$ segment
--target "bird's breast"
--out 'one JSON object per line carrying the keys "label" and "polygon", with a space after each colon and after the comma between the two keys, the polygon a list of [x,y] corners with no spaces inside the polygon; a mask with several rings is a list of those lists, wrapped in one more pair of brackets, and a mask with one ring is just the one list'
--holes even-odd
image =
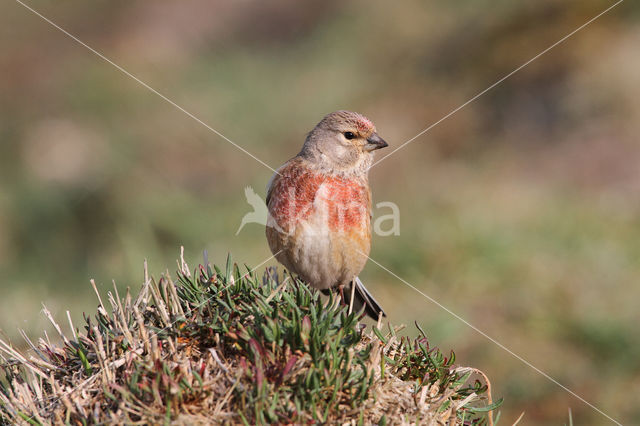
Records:
{"label": "bird's breast", "polygon": [[370,194],[366,179],[350,179],[316,173],[308,168],[298,167],[280,169],[280,174],[275,177],[270,188],[268,207],[272,225],[267,225],[267,237],[271,249],[281,263],[317,288],[328,288],[351,281],[363,269],[370,247]]}
{"label": "bird's breast", "polygon": [[341,232],[350,233],[365,228],[368,232],[370,224],[370,194],[366,180],[352,179],[323,175],[309,171],[305,172],[295,171],[278,178],[272,189],[269,205],[269,212],[278,225],[283,229],[290,229],[310,220],[333,232]]}

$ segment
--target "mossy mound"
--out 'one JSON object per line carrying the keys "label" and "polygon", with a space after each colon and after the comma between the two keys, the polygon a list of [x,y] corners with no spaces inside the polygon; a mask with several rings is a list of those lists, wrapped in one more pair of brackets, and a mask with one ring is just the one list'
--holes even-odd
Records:
{"label": "mossy mound", "polygon": [[[430,347],[425,335],[415,339],[397,336],[398,328],[388,325],[386,331],[359,323],[359,313],[351,313],[334,298],[322,300],[317,291],[288,275],[278,275],[273,268],[258,274],[246,267],[246,273],[228,259],[225,270],[201,264],[193,273],[181,258],[177,283],[165,275],[157,282],[145,274],[145,281],[135,300],[128,292],[122,299],[116,292],[108,294],[109,308],[100,299],[96,315],[87,319],[82,333],[72,326],[73,336],[67,337],[45,309],[61,338],[59,345],[51,342],[47,335],[35,345],[25,336],[33,354],[19,351],[0,340],[0,418],[2,423],[46,424],[149,423],[201,424],[206,423],[366,423],[474,424],[491,422],[490,411],[496,407],[487,393],[488,380],[476,369],[454,366],[455,355],[444,356],[438,349]],[[469,382],[475,372],[483,379]]]}

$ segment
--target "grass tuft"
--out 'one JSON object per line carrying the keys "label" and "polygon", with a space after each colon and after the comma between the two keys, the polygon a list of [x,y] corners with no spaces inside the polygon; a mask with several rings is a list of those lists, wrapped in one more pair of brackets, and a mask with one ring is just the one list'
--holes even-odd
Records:
{"label": "grass tuft", "polygon": [[229,257],[223,273],[217,266],[200,265],[192,272],[182,258],[175,283],[168,275],[156,281],[145,272],[145,282],[136,298],[108,293],[109,310],[96,290],[99,303],[96,315],[85,318],[84,332],[76,329],[69,319],[74,336],[66,337],[45,307],[45,312],[60,336],[60,344],[52,343],[46,334],[36,346],[24,335],[34,355],[18,350],[0,339],[0,423],[28,424],[71,423],[78,424],[115,423],[331,423],[353,421],[359,424],[392,424],[401,422],[463,424],[492,423],[491,412],[502,403],[491,401],[489,380],[479,370],[454,365],[455,353],[445,354],[430,345],[423,331],[418,338],[399,337],[397,333],[401,328],[388,325],[386,332],[376,326],[367,331],[356,313],[351,313],[333,297],[324,300],[304,283],[271,267],[261,274],[234,264]]}

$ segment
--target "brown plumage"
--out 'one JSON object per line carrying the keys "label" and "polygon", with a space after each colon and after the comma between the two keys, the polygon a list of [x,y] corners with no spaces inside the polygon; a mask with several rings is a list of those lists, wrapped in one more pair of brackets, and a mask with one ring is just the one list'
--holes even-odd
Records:
{"label": "brown plumage", "polygon": [[385,314],[357,277],[365,265],[370,250],[371,234],[371,196],[368,180],[368,171],[373,159],[373,151],[388,146],[377,134],[375,126],[369,119],[357,113],[346,111],[338,111],[328,115],[309,133],[299,154],[279,168],[272,178],[267,190],[267,204],[270,215],[266,231],[267,239],[271,250],[282,264],[312,286],[325,292],[336,288],[340,290],[346,303],[350,302],[351,286],[355,285],[355,297],[353,303],[355,309],[365,308],[365,312],[374,319]]}

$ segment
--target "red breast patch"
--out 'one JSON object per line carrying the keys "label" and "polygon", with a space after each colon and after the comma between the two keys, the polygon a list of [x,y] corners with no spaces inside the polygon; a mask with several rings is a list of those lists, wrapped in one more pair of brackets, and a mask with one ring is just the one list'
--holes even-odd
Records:
{"label": "red breast patch", "polygon": [[[368,222],[370,206],[369,192],[364,183],[358,180],[322,175],[296,165],[281,170],[273,184],[269,202],[269,212],[279,226],[285,230],[289,230],[291,226],[301,221],[307,220],[313,214],[325,214],[330,230],[349,232],[368,226]],[[325,213],[315,207],[322,206]]]}

